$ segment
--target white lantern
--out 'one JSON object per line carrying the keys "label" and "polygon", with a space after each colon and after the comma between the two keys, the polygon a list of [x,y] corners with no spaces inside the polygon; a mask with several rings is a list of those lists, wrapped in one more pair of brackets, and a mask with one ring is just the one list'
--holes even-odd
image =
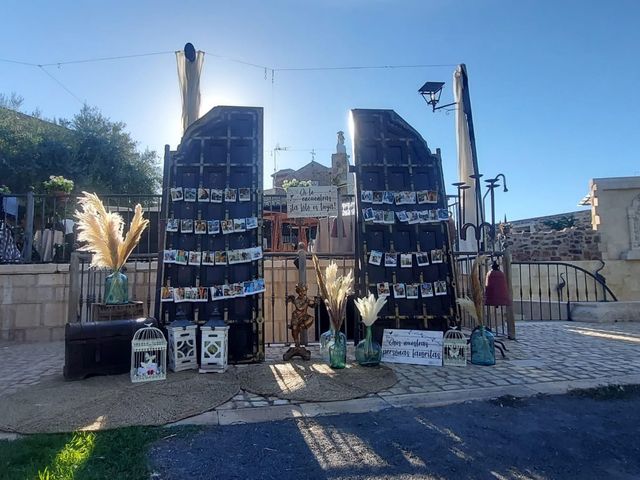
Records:
{"label": "white lantern", "polygon": [[169,368],[175,372],[198,368],[198,364],[196,342],[196,334],[197,326],[193,323],[187,320],[176,320],[167,326],[168,338],[168,358]]}
{"label": "white lantern", "polygon": [[167,343],[162,332],[157,328],[150,326],[153,324],[145,324],[146,328],[142,328],[135,332],[132,340],[131,367],[130,376],[133,383],[166,379],[166,365]]}
{"label": "white lantern", "polygon": [[228,338],[229,326],[222,327],[210,325],[210,321],[200,327],[201,333],[201,352],[200,373],[214,372],[221,373],[226,371],[228,359]]}
{"label": "white lantern", "polygon": [[469,349],[466,337],[460,330],[448,330],[443,337],[443,366],[466,366],[467,362],[467,354]]}

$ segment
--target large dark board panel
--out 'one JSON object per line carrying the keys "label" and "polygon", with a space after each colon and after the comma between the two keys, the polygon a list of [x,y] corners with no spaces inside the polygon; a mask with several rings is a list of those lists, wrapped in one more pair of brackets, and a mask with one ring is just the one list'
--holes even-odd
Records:
{"label": "large dark board panel", "polygon": [[[375,336],[380,339],[383,328],[430,329],[444,329],[454,322],[452,271],[448,223],[447,219],[413,224],[399,221],[396,212],[412,210],[441,210],[441,215],[447,207],[440,152],[433,153],[419,133],[392,110],[374,110],[352,109],[354,159],[356,178],[356,219],[357,223],[356,246],[356,276],[358,295],[366,295],[367,291],[377,293],[377,284],[383,282],[409,285],[446,281],[446,294],[436,296],[411,299],[390,296],[374,329]],[[437,202],[428,204],[373,204],[363,200],[362,191],[400,192],[437,191]],[[372,250],[393,253],[412,253],[412,267],[401,269],[399,255],[397,267],[384,267],[384,257],[380,266],[372,264],[368,261]],[[364,210],[368,208],[386,210],[393,210],[395,219],[393,224],[382,224],[365,221]],[[431,260],[431,250],[443,250],[444,262],[418,266],[416,253],[425,251]]]}
{"label": "large dark board panel", "polygon": [[[163,242],[165,250],[226,251],[262,247],[263,119],[263,109],[258,107],[216,107],[189,127],[176,151],[166,151],[163,186]],[[156,302],[156,312],[163,323],[173,321],[179,313],[186,313],[187,317],[203,323],[215,316],[221,316],[229,326],[229,361],[234,363],[264,360],[263,313],[263,294],[251,295],[214,301],[211,294],[206,302]],[[263,260],[228,265],[198,266],[164,263],[161,255],[158,289],[158,297],[163,286],[179,287],[212,286],[246,281],[263,278]],[[169,219],[220,220],[256,217],[258,228],[229,234],[200,234],[165,231]],[[171,201],[171,188],[236,189],[236,201],[204,202]],[[237,189],[250,189],[250,200],[239,201]]]}

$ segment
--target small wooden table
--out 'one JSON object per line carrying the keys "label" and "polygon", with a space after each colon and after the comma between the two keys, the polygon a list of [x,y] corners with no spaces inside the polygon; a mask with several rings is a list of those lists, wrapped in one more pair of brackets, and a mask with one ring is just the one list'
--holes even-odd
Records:
{"label": "small wooden table", "polygon": [[124,304],[111,305],[100,303],[95,303],[91,305],[91,318],[92,322],[139,318],[144,316],[144,306],[142,301],[137,301]]}

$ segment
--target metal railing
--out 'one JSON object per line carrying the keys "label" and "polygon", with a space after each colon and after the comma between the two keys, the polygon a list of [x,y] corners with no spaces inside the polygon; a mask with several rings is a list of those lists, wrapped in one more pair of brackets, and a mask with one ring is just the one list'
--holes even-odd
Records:
{"label": "metal railing", "polygon": [[[7,229],[12,241],[22,253],[21,263],[69,263],[72,252],[78,248],[74,214],[77,207],[77,195],[51,195],[29,193],[23,194],[9,194],[1,198],[2,212],[0,221]],[[139,254],[154,253],[158,251],[158,232],[160,213],[161,195],[136,195],[121,194],[100,196],[108,211],[116,211],[121,214],[126,224],[129,224],[134,214],[134,206],[139,203],[143,206],[146,218],[150,220],[150,226],[144,233],[134,253]],[[2,253],[0,251],[0,263],[4,263]]]}
{"label": "metal railing", "polygon": [[[606,279],[597,272],[593,273],[579,266],[559,261],[541,261],[539,262],[511,262],[509,271],[505,273],[511,282],[513,306],[509,307],[494,307],[485,306],[485,323],[496,335],[503,336],[508,335],[508,322],[509,308],[513,310],[513,319],[518,320],[571,320],[571,302],[598,302],[617,301],[615,294],[606,284]],[[454,252],[458,295],[471,297],[471,267],[476,254]],[[473,329],[476,322],[465,311],[460,311],[461,327]],[[490,271],[490,256],[486,262],[484,271]],[[493,252],[494,257],[502,257],[504,252]]]}
{"label": "metal railing", "polygon": [[512,279],[516,317],[522,320],[570,320],[570,306],[572,302],[600,302],[617,301],[615,294],[606,284],[604,277],[597,273],[591,273],[583,268],[566,262],[554,261],[542,261],[538,262],[512,262]]}

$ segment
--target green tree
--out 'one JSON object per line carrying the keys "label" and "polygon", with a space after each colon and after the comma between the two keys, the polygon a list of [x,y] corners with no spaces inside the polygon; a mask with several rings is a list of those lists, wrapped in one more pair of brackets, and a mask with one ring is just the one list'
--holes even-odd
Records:
{"label": "green tree", "polygon": [[564,215],[556,219],[552,219],[544,221],[541,223],[552,230],[562,230],[566,228],[570,228],[577,225],[577,221],[573,214],[568,215]]}
{"label": "green tree", "polygon": [[[61,175],[74,181],[77,191],[88,190],[103,194],[115,193],[142,194],[157,193],[161,178],[156,153],[148,150],[139,151],[136,143],[125,129],[125,123],[111,121],[95,108],[85,106],[70,120],[61,120],[57,122],[48,122],[11,109],[0,108],[0,178],[14,192],[25,192],[31,187],[40,190],[43,182],[53,175]],[[19,107],[22,98],[16,97],[14,102],[3,95],[0,102]]]}
{"label": "green tree", "polygon": [[290,187],[307,187],[311,186],[311,181],[309,180],[299,180],[295,178],[293,178],[289,180],[284,180],[282,183],[282,188],[286,191]]}

